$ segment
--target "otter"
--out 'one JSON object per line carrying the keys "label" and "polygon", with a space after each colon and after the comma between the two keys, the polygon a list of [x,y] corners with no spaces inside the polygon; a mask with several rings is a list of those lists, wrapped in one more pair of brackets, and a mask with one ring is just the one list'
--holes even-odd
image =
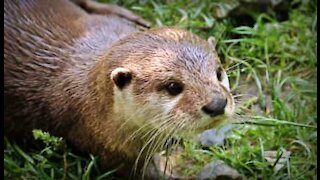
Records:
{"label": "otter", "polygon": [[206,41],[188,31],[173,27],[164,27],[141,30],[140,26],[149,27],[148,22],[128,11],[116,6],[82,3],[89,1],[45,0],[4,0],[4,117],[5,135],[13,139],[22,139],[34,129],[41,129],[62,138],[81,151],[100,155],[105,167],[111,167],[121,162],[126,162],[126,168],[139,167],[145,162],[138,159],[150,159],[150,155],[161,149],[167,140],[177,135],[194,133],[217,126],[234,114],[234,100],[230,91],[228,78],[211,41]]}

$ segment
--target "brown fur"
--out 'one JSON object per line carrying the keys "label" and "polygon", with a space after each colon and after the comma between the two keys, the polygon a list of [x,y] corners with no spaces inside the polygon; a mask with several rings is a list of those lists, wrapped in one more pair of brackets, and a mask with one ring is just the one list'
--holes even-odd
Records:
{"label": "brown fur", "polygon": [[[4,27],[4,42],[5,120],[5,134],[10,137],[18,139],[25,136],[34,128],[40,128],[65,138],[80,149],[93,152],[101,151],[104,139],[96,139],[102,131],[110,132],[118,128],[107,120],[110,113],[107,107],[112,107],[112,85],[109,81],[107,71],[103,72],[105,54],[112,42],[132,32],[136,31],[134,27],[119,18],[114,16],[107,17],[95,15],[90,15],[70,2],[62,0],[34,1],[30,0],[20,1],[9,1],[5,2]],[[112,133],[108,133],[109,139],[119,139],[113,136]],[[93,127],[106,127],[99,130]],[[95,66],[102,69],[96,70]],[[102,73],[99,77],[97,73]]]}
{"label": "brown fur", "polygon": [[[35,128],[40,128],[53,134],[63,137],[76,147],[83,151],[102,155],[103,160],[107,166],[125,159],[130,167],[145,142],[143,138],[139,138],[124,143],[133,132],[139,128],[136,124],[122,127],[124,120],[121,115],[114,113],[114,85],[110,78],[110,74],[115,68],[122,67],[130,69],[133,76],[131,84],[133,94],[139,105],[143,106],[149,103],[146,97],[155,93],[164,98],[168,98],[163,91],[157,90],[166,82],[174,78],[187,84],[184,93],[172,111],[177,122],[181,119],[187,117],[192,121],[189,126],[202,116],[198,108],[211,101],[215,93],[231,98],[229,93],[220,85],[214,75],[219,63],[219,59],[209,46],[207,42],[186,31],[172,28],[162,28],[139,33],[134,26],[121,18],[111,15],[107,16],[93,15],[89,14],[71,2],[60,0],[43,0],[39,1],[31,0],[6,0],[4,18],[4,63],[5,133],[8,137],[17,138],[23,137]],[[158,112],[160,107],[155,106],[150,112]]]}

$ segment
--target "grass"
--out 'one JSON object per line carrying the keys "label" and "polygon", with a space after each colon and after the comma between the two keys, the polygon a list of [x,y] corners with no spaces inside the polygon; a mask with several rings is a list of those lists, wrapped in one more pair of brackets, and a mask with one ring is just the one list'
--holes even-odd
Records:
{"label": "grass", "polygon": [[104,179],[110,177],[114,171],[114,170],[106,172],[100,172],[98,165],[98,157],[91,155],[82,155],[72,152],[71,148],[67,146],[63,139],[51,136],[47,133],[35,129],[33,133],[35,138],[40,140],[45,143],[45,148],[41,149],[37,148],[31,150],[29,149],[26,151],[14,143],[10,142],[5,138],[4,140],[5,144],[4,157],[4,179],[81,179],[86,180],[93,176],[97,179]]}
{"label": "grass", "polygon": [[[185,149],[181,158],[182,162],[190,161],[194,162],[194,166],[186,166],[181,169],[186,174],[193,174],[203,166],[215,159],[220,159],[224,161],[249,179],[316,179],[317,171],[317,113],[316,109],[317,95],[317,55],[316,51],[317,41],[317,15],[317,0],[292,1],[289,10],[288,20],[279,22],[274,13],[269,14],[261,13],[250,13],[254,22],[251,27],[238,24],[237,17],[228,17],[221,20],[216,20],[213,11],[217,4],[209,0],[197,1],[163,1],[127,0],[128,1],[112,0],[108,2],[119,4],[134,11],[157,26],[176,26],[185,28],[206,39],[210,36],[214,36],[217,41],[217,50],[228,71],[232,88],[235,94],[241,94],[245,96],[239,102],[237,119],[242,120],[234,122],[235,127],[226,139],[223,147],[212,147],[204,149],[194,141],[186,140]],[[41,150],[33,149],[26,150],[5,139],[4,162],[4,169],[5,179],[17,178],[22,179],[87,179],[91,178],[104,179],[112,177],[112,172],[100,172],[97,165],[98,157],[90,155],[79,155],[75,153],[60,139],[50,142],[48,135],[39,133],[45,143],[45,148]],[[275,151],[279,152],[290,151],[291,155],[282,168],[277,171],[273,170],[275,163],[269,163],[264,157],[264,151]],[[250,89],[255,89],[249,94],[245,94]]]}

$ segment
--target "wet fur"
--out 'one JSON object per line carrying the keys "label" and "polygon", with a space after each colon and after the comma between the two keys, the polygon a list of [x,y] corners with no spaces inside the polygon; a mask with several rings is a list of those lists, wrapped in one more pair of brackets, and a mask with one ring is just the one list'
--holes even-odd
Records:
{"label": "wet fur", "polygon": [[[124,160],[129,168],[133,165],[137,157],[151,154],[161,147],[165,140],[175,134],[174,130],[195,129],[206,123],[205,127],[215,126],[215,122],[202,114],[199,108],[214,98],[215,94],[223,94],[229,101],[227,117],[233,113],[233,99],[227,88],[216,79],[215,72],[220,63],[217,55],[205,41],[187,31],[173,28],[161,28],[139,33],[135,27],[118,17],[112,15],[108,16],[90,15],[69,1],[57,0],[44,0],[40,1],[30,0],[13,1],[5,0],[4,17],[4,81],[5,113],[4,120],[6,136],[17,139],[24,137],[33,129],[38,128],[48,131],[54,135],[61,136],[80,150],[101,155],[102,159],[106,166],[112,166]],[[110,77],[113,70],[120,67],[129,69],[133,75],[132,82],[121,91],[115,87]],[[162,84],[172,79],[179,80],[186,84],[184,92],[173,100],[161,88]],[[162,124],[156,121],[162,119]],[[147,149],[143,153],[141,149]]]}
{"label": "wet fur", "polygon": [[[137,30],[118,17],[112,16],[107,17],[96,15],[90,15],[70,2],[61,0],[53,1],[34,1],[30,0],[18,1],[9,1],[5,2],[4,25],[4,62],[5,134],[12,138],[19,139],[29,134],[32,129],[39,128],[65,138],[78,148],[91,152],[103,151],[106,139],[115,140],[114,144],[118,144],[119,137],[112,133],[117,126],[110,122],[110,111],[107,107],[112,107],[112,85],[108,78],[107,71],[101,72],[95,68],[105,67],[103,60],[111,44],[120,38]],[[98,73],[102,73],[101,77],[96,77]],[[100,136],[105,132],[110,132],[106,135]],[[49,11],[43,7],[50,7]],[[105,127],[100,129],[95,127]]]}

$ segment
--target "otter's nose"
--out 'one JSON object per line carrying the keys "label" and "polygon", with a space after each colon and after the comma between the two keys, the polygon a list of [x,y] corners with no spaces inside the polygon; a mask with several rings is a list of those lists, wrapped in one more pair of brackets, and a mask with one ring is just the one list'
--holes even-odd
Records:
{"label": "otter's nose", "polygon": [[213,100],[209,103],[202,107],[202,111],[209,115],[213,117],[219,115],[224,114],[225,108],[227,104],[227,99],[225,98],[214,98],[214,100]]}

